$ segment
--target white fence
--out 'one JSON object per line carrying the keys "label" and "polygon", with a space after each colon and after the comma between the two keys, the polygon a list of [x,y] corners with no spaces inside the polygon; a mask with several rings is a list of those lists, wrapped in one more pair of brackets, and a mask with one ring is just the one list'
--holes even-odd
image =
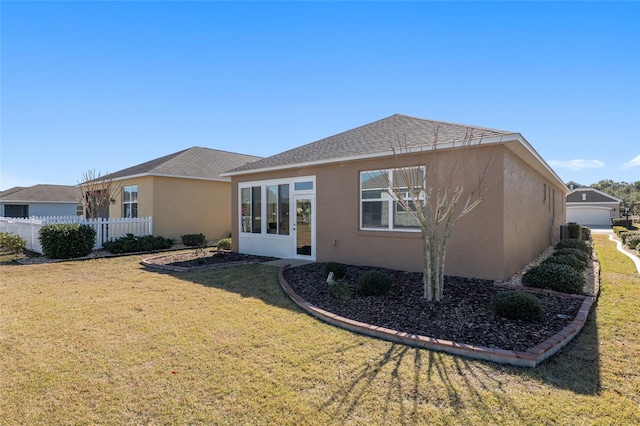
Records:
{"label": "white fence", "polygon": [[57,217],[34,217],[27,219],[0,217],[0,232],[7,232],[19,236],[27,241],[26,249],[42,254],[42,248],[38,239],[40,228],[45,225],[59,223],[76,223],[92,226],[96,232],[96,243],[93,250],[101,249],[104,242],[120,238],[128,234],[132,234],[136,236],[153,235],[152,221],[152,217],[111,219],[85,219],[79,216],[59,216]]}

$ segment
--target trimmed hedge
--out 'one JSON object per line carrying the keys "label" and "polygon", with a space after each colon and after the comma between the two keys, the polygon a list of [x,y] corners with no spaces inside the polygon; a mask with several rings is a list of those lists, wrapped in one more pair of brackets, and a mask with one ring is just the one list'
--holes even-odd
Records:
{"label": "trimmed hedge", "polygon": [[556,263],[543,263],[539,265],[532,267],[523,275],[522,282],[525,286],[548,289],[560,292],[574,294],[582,294],[585,281],[584,274],[578,272],[570,266]]}
{"label": "trimmed hedge", "polygon": [[567,224],[568,228],[568,235],[570,239],[582,239],[582,226],[579,224],[575,222],[570,222]]}
{"label": "trimmed hedge", "polygon": [[585,263],[586,264],[588,264],[590,257],[587,253],[581,250],[573,248],[566,248],[562,249],[559,249],[555,250],[552,254],[552,256],[567,255],[565,254],[571,255],[579,259]]}
{"label": "trimmed hedge", "polygon": [[539,321],[542,317],[543,310],[541,300],[533,294],[518,290],[508,290],[499,292],[495,297],[493,305],[495,314],[502,317],[514,320],[522,320],[530,322]]}
{"label": "trimmed hedge", "polygon": [[91,253],[96,242],[96,232],[91,226],[78,224],[68,224],[52,224],[43,226],[39,231],[39,240],[41,244],[44,255],[54,259],[66,259],[82,257],[86,256]]}
{"label": "trimmed hedge", "polygon": [[362,296],[379,296],[387,294],[391,290],[392,284],[392,280],[387,274],[377,271],[367,271],[362,273],[358,279],[357,286],[357,292]]}
{"label": "trimmed hedge", "polygon": [[631,235],[627,235],[626,239],[625,240],[625,244],[631,249],[636,249],[640,248],[640,233],[635,233]]}
{"label": "trimmed hedge", "polygon": [[197,234],[190,234],[182,235],[181,238],[183,244],[190,247],[204,247],[206,244],[206,238],[204,234],[201,233]]}
{"label": "trimmed hedge", "polygon": [[103,244],[103,248],[108,251],[115,254],[142,252],[151,252],[170,248],[175,244],[175,240],[166,238],[159,236],[148,235],[144,236],[135,236],[129,233],[125,236],[120,238]]}
{"label": "trimmed hedge", "polygon": [[553,255],[543,261],[542,263],[553,263],[571,266],[573,268],[578,272],[583,272],[587,266],[587,262],[571,254],[560,254],[556,255]]}
{"label": "trimmed hedge", "polygon": [[559,242],[555,245],[555,249],[574,248],[581,250],[591,255],[593,250],[592,245],[587,242],[582,240],[576,239],[567,239]]}

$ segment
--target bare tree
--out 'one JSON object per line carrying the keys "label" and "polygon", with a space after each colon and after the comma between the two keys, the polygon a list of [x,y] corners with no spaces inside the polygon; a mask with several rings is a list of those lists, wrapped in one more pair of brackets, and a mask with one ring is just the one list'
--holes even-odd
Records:
{"label": "bare tree", "polygon": [[108,216],[109,206],[122,189],[122,183],[116,182],[111,178],[107,178],[103,176],[99,172],[96,174],[95,170],[89,170],[83,174],[82,179],[76,187],[76,199],[83,205],[85,212],[87,218],[103,218]]}
{"label": "bare tree", "polygon": [[446,246],[456,223],[481,203],[485,194],[500,176],[496,177],[490,183],[489,172],[492,166],[495,148],[482,146],[484,135],[475,135],[473,129],[467,129],[463,139],[454,141],[439,141],[437,126],[434,130],[434,141],[429,146],[418,149],[410,147],[404,138],[398,137],[397,146],[392,146],[395,164],[391,172],[375,173],[372,179],[382,180],[380,187],[385,188],[391,198],[412,220],[412,225],[420,228],[422,235],[423,273],[424,297],[429,301],[440,301],[443,295]]}

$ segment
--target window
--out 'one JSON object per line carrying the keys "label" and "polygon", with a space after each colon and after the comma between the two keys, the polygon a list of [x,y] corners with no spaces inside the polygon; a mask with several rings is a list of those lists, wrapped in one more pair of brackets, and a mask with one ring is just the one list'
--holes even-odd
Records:
{"label": "window", "polygon": [[84,214],[84,209],[83,205],[77,205],[76,208],[76,215],[79,216],[83,216]]}
{"label": "window", "polygon": [[[414,194],[422,189],[425,176],[425,167],[417,166],[398,170],[365,171],[360,174],[361,229],[406,229],[415,230],[420,226],[413,216],[396,200],[400,198],[407,203],[412,210],[416,208],[413,199]],[[423,200],[423,195],[417,198]]]}
{"label": "window", "polygon": [[123,189],[123,218],[138,218],[138,188],[136,184],[131,186],[125,186]]}
{"label": "window", "polygon": [[241,188],[241,231],[247,233],[261,233],[261,204],[262,206],[261,197],[261,186],[253,186],[255,187]]}
{"label": "window", "polygon": [[266,187],[267,195],[267,234],[289,235],[289,184],[282,184],[280,185],[271,185]]}
{"label": "window", "polygon": [[29,218],[29,205],[5,205],[4,210],[5,208],[4,215],[5,217],[18,218]]}

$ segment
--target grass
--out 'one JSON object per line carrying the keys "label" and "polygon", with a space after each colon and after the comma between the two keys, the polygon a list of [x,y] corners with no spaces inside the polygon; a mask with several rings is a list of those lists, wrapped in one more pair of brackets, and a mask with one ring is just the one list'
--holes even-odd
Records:
{"label": "grass", "polygon": [[274,267],[252,265],[188,273],[157,273],[139,266],[140,256],[42,265],[20,266],[0,263],[0,424],[425,424],[638,424],[640,420],[640,280],[630,261],[605,236],[595,235],[597,252],[602,262],[602,294],[584,329],[562,352],[535,369],[522,369],[416,349],[349,333],[318,321],[298,310],[279,288]]}

